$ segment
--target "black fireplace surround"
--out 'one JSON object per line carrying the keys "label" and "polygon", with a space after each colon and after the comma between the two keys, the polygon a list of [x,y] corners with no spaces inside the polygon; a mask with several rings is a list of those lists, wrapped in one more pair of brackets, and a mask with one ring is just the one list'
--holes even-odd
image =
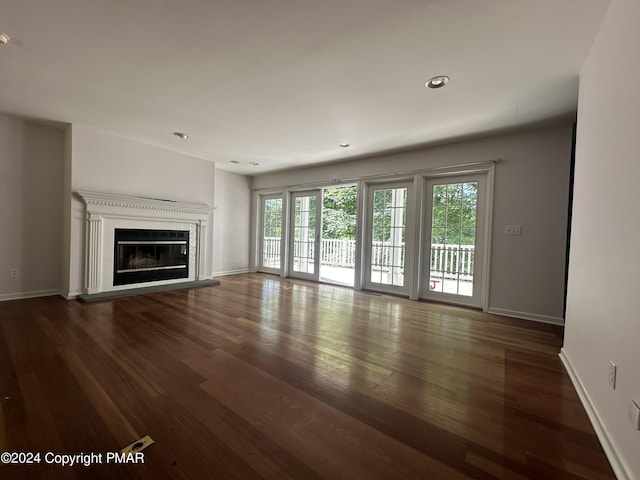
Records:
{"label": "black fireplace surround", "polygon": [[189,231],[172,230],[126,229],[116,228],[114,246],[114,272],[113,285],[122,285],[185,278],[189,278]]}

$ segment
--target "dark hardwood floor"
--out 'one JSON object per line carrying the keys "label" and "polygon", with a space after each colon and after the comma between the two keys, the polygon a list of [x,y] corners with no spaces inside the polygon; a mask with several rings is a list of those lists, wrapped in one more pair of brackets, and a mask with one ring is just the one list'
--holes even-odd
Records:
{"label": "dark hardwood floor", "polygon": [[[615,478],[574,389],[557,356],[562,342],[562,329],[468,310],[257,274],[223,277],[221,285],[85,304],[52,297],[0,303],[0,451],[41,453],[41,464],[0,466],[0,478],[197,479],[255,478],[292,479],[496,479]],[[106,452],[116,452],[147,434],[157,442],[145,450],[144,464],[106,464]],[[100,465],[65,467],[47,463],[44,455],[103,453]]]}

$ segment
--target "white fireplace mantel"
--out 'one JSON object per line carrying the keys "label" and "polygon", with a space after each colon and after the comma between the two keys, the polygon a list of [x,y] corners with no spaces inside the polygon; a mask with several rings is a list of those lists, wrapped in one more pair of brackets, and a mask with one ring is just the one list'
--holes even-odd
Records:
{"label": "white fireplace mantel", "polygon": [[[207,251],[207,230],[209,218],[213,208],[207,205],[187,203],[170,200],[82,191],[76,191],[76,195],[84,202],[86,215],[85,242],[85,293],[90,294],[108,291],[193,280],[205,280],[205,262]],[[190,275],[188,279],[182,279],[131,285],[113,286],[113,272],[114,254],[113,241],[115,228],[146,228],[169,229],[186,229],[190,231],[189,262]]]}

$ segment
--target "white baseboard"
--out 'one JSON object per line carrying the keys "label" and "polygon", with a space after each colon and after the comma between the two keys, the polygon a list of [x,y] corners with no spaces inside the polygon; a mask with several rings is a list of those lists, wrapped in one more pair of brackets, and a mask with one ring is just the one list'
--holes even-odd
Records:
{"label": "white baseboard", "polygon": [[564,326],[564,319],[560,317],[556,317],[523,312],[497,308],[490,307],[487,311],[488,313],[512,317],[522,319],[534,321],[544,323],[557,325]]}
{"label": "white baseboard", "polygon": [[615,442],[609,433],[603,421],[582,382],[578,374],[574,368],[564,348],[562,348],[559,356],[573,384],[584,407],[599,440],[615,474],[619,480],[631,480],[635,479],[633,472],[620,454]]}
{"label": "white baseboard", "polygon": [[251,270],[247,268],[245,269],[240,269],[215,272],[212,274],[212,278],[223,276],[238,274],[246,273],[250,273],[252,271]]}
{"label": "white baseboard", "polygon": [[21,292],[6,294],[0,294],[0,301],[6,301],[22,299],[41,297],[57,295],[61,294],[60,290],[38,290],[40,291]]}

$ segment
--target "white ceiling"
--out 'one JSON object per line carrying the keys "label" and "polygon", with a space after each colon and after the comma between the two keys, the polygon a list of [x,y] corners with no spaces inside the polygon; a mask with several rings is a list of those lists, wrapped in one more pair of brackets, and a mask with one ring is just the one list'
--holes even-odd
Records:
{"label": "white ceiling", "polygon": [[[239,173],[252,174],[397,150],[531,124],[576,112],[578,75],[610,0],[131,0],[0,0],[0,30],[13,39],[0,49],[0,111],[38,119],[86,125],[216,162],[218,167]],[[440,73],[451,76],[450,85],[437,91],[424,88],[425,80]],[[171,135],[175,130],[189,133],[188,141]],[[352,144],[350,148],[338,148],[340,141]]]}

